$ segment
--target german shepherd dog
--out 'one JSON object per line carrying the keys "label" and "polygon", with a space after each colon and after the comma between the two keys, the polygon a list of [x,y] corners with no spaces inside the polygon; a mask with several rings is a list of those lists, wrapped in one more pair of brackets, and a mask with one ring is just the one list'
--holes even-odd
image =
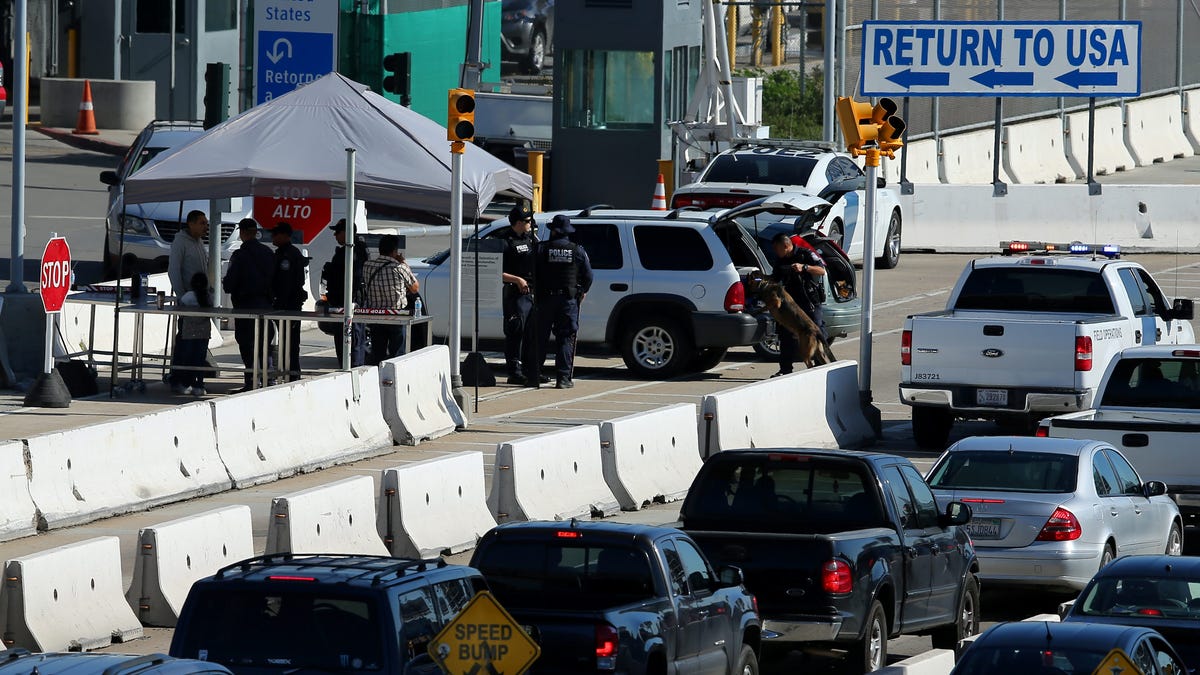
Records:
{"label": "german shepherd dog", "polygon": [[787,330],[793,334],[800,344],[799,356],[808,368],[835,362],[836,358],[832,352],[820,329],[800,307],[779,283],[763,277],[761,272],[755,271],[748,276],[746,285],[748,290],[764,302],[776,322],[777,330]]}

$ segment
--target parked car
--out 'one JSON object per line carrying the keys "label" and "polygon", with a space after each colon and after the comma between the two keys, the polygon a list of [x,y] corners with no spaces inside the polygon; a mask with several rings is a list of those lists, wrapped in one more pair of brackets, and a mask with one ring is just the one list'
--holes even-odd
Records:
{"label": "parked car", "polygon": [[503,0],[501,11],[502,59],[508,61],[517,61],[525,72],[536,75],[541,74],[545,65],[545,59],[552,49],[554,34],[554,10],[555,0]]}
{"label": "parked car", "polygon": [[724,451],[708,458],[695,479],[681,509],[681,528],[695,540],[713,563],[743,568],[748,589],[757,597],[762,618],[764,650],[845,651],[848,671],[875,671],[887,665],[887,638],[905,634],[932,634],[935,647],[951,648],[978,630],[980,617],[978,564],[973,545],[962,527],[970,518],[970,509],[956,501],[940,513],[930,488],[908,459],[885,454],[791,448]]}
{"label": "parked car", "polygon": [[10,648],[0,652],[0,675],[28,675],[33,672],[42,675],[231,675],[231,671],[220,664],[199,660],[174,658],[163,654],[131,655],[102,652],[34,653],[22,648]]}
{"label": "parked car", "polygon": [[448,565],[442,560],[408,560],[379,556],[286,553],[253,558],[230,565],[193,585],[184,604],[171,642],[170,655],[204,660],[226,666],[237,675],[271,675],[360,673],[364,671],[429,674],[439,672],[426,653],[427,644],[479,591],[487,589],[482,576],[471,567]]}
{"label": "parked car", "polygon": [[1095,575],[1063,618],[1064,622],[1098,623],[1140,626],[1154,629],[1163,635],[1179,653],[1190,671],[1200,667],[1200,559],[1189,557],[1182,558],[1156,555],[1122,557],[1102,569]]}
{"label": "parked car", "polygon": [[1124,456],[1108,444],[1094,441],[1017,437],[971,437],[954,444],[935,463],[927,479],[939,500],[965,502],[974,513],[967,527],[980,558],[980,577],[989,587],[1003,585],[1045,587],[1069,590],[1082,589],[1096,572],[1120,555],[1166,553],[1178,556],[1182,551],[1182,522],[1177,506],[1165,495],[1167,487],[1159,481],[1143,482]]}
{"label": "parked car", "polygon": [[1162,635],[1149,628],[1096,624],[1044,622],[1012,622],[994,626],[974,640],[959,659],[950,675],[994,675],[998,673],[1018,673],[1022,675],[1092,675],[1113,648],[1120,648],[1145,675],[1186,674],[1184,662]]}
{"label": "parked car", "polygon": [[470,563],[482,572],[496,598],[541,646],[541,654],[530,673],[614,672],[628,675],[686,673],[755,675],[761,627],[753,597],[744,589],[740,571],[733,567],[714,571],[693,541],[680,531],[669,528],[574,521],[566,522],[536,522],[501,525],[481,538]]}

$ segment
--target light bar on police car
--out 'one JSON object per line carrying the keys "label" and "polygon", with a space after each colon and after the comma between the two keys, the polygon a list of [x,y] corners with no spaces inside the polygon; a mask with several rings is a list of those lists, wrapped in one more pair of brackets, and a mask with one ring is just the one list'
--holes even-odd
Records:
{"label": "light bar on police car", "polygon": [[1120,258],[1120,247],[1115,244],[1091,244],[1079,242],[1060,243],[1020,240],[1000,241],[1001,254],[1006,256],[1016,254],[1053,254],[1057,253],[1083,255],[1102,255],[1109,258]]}

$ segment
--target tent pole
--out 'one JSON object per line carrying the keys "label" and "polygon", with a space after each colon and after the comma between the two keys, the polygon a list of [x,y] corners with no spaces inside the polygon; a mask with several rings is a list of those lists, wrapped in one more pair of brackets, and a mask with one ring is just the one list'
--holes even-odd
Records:
{"label": "tent pole", "polygon": [[450,221],[451,253],[450,257],[451,269],[449,288],[450,302],[449,329],[449,343],[452,395],[466,417],[468,410],[461,372],[462,304],[462,164],[464,148],[462,142],[454,142],[451,150]]}
{"label": "tent pole", "polygon": [[352,368],[352,334],[354,309],[353,300],[354,247],[356,239],[355,217],[356,213],[355,176],[355,148],[346,148],[347,175],[345,188],[346,212],[345,244],[343,248],[343,282],[344,296],[343,300],[344,320],[342,339],[343,344],[341,369],[346,372]]}

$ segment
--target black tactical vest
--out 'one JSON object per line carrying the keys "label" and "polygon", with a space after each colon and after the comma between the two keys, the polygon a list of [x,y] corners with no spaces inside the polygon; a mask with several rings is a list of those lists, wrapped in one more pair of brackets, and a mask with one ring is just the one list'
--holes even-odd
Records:
{"label": "black tactical vest", "polygon": [[578,245],[561,239],[540,244],[539,274],[538,279],[540,289],[545,291],[574,292],[578,284]]}

